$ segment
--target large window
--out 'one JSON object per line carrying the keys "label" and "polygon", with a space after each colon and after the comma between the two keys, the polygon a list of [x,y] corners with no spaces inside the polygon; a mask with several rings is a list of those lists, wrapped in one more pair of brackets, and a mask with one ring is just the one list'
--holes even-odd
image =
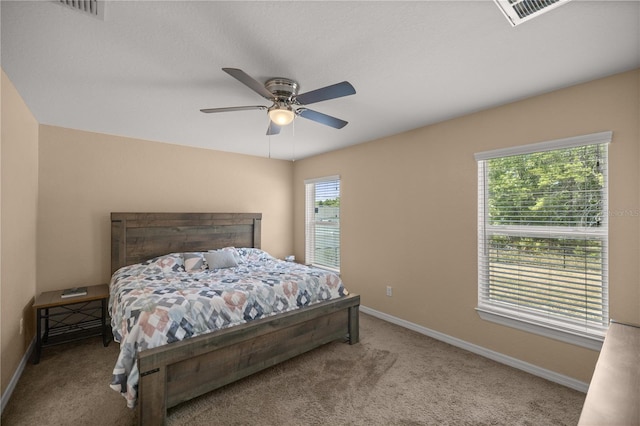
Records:
{"label": "large window", "polygon": [[476,154],[478,165],[478,259],[479,281],[477,310],[483,318],[588,347],[598,348],[608,325],[607,256],[608,227],[607,222],[607,153],[611,132],[590,135]]}
{"label": "large window", "polygon": [[340,179],[338,175],[305,181],[306,207],[305,221],[306,225],[305,240],[305,249],[306,263],[312,265],[339,271],[340,267]]}

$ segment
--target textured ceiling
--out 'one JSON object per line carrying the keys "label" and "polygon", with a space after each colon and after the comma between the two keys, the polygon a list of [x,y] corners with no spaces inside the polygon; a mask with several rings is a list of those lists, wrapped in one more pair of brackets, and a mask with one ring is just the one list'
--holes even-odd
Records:
{"label": "textured ceiling", "polygon": [[[640,67],[640,1],[593,1],[575,0],[517,27],[511,27],[493,1],[473,1],[349,2],[273,1],[248,2],[186,1],[114,1],[106,3],[105,20],[94,19],[51,1],[1,1],[1,64],[39,123],[145,139],[282,159],[298,159],[390,135],[545,92]],[[312,109],[349,121],[341,131],[299,118],[277,136],[265,137],[268,119],[264,110],[203,114],[199,108],[270,104],[224,72],[221,67],[238,67],[261,82],[273,77],[287,77],[299,81],[302,93],[347,79],[357,90],[356,95],[315,104]]]}

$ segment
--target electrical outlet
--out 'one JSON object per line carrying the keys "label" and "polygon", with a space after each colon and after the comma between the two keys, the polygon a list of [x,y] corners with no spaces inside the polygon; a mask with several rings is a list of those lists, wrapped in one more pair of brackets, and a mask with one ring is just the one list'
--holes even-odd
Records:
{"label": "electrical outlet", "polygon": [[24,330],[23,319],[24,318],[21,318],[19,324],[19,334],[22,335]]}
{"label": "electrical outlet", "polygon": [[392,297],[392,286],[387,286],[386,289],[386,295],[390,297],[391,295]]}

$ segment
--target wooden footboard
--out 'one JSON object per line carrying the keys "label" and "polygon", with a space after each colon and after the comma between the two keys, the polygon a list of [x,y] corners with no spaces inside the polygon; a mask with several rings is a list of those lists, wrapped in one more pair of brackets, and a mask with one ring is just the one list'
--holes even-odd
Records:
{"label": "wooden footboard", "polygon": [[359,341],[359,312],[360,296],[350,295],[345,297],[276,316],[266,318],[157,348],[139,352],[138,363],[140,374],[138,404],[139,424],[150,425],[164,424],[168,408],[213,390],[335,340],[347,338],[351,345]]}

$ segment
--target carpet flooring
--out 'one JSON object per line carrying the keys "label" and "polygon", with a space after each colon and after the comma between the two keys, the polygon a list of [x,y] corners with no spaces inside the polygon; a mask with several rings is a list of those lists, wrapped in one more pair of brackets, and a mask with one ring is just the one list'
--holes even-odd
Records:
{"label": "carpet flooring", "polygon": [[[577,425],[585,394],[542,379],[370,316],[361,313],[360,343],[352,346],[339,342],[332,343],[171,409],[167,419],[168,425],[501,425]],[[28,364],[1,418],[1,425],[134,425],[137,420],[135,410],[127,409],[124,399],[108,386],[118,350],[118,343],[112,343],[105,349],[97,338],[44,349],[39,365]]]}

